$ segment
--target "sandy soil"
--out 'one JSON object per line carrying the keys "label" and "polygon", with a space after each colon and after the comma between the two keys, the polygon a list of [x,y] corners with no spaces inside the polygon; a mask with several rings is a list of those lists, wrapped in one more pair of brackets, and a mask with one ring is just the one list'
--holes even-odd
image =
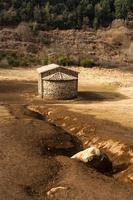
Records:
{"label": "sandy soil", "polygon": [[[72,70],[73,69],[79,72],[79,89],[80,93],[79,102],[72,102],[72,107],[70,102],[65,104],[70,110],[81,113],[85,113],[94,114],[98,118],[107,119],[116,122],[118,122],[127,127],[133,127],[133,122],[132,124],[133,116],[133,73],[124,72],[116,70],[108,69],[109,70],[96,68],[91,69],[79,68],[74,68],[73,66]],[[22,69],[14,68],[12,69],[0,69],[0,80],[17,80],[22,81],[20,80],[29,81],[37,81],[37,76],[36,69],[27,68],[29,69],[20,68]],[[62,105],[65,102],[61,102]],[[83,105],[86,103],[86,106]]]}
{"label": "sandy soil", "polygon": [[[24,200],[28,200],[32,199],[41,200],[45,199],[62,200],[68,199],[73,200],[88,199],[92,200],[99,199],[119,200],[132,199],[133,193],[132,177],[133,171],[133,134],[133,127],[132,123],[133,115],[133,103],[132,99],[133,87],[133,74],[113,70],[85,69],[80,68],[79,87],[79,98],[71,101],[62,101],[50,102],[40,100],[37,96],[37,77],[35,69],[22,69],[0,70],[0,163],[0,194],[1,200]],[[69,157],[83,148],[93,144],[101,148],[107,153],[113,162],[115,173],[108,177],[81,163],[70,159]],[[121,182],[124,180],[130,183]]]}

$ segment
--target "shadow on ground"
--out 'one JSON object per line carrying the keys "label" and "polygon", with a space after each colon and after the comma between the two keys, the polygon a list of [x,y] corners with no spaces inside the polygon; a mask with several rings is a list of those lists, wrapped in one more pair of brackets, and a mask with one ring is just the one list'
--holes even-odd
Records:
{"label": "shadow on ground", "polygon": [[125,99],[127,99],[127,97],[119,93],[115,92],[103,92],[87,91],[81,91],[78,93],[78,97],[74,99],[68,100],[52,100],[38,99],[34,99],[33,102],[38,104],[45,104],[43,103],[48,104],[80,104],[82,103],[86,104],[90,103],[89,104],[94,102],[111,101],[117,101]]}
{"label": "shadow on ground", "polygon": [[29,101],[33,101],[33,103],[42,104],[46,103],[51,104],[67,104],[72,103],[76,104],[83,103],[100,102],[105,101],[118,101],[124,99],[128,98],[127,97],[117,92],[109,92],[85,91],[79,91],[78,94],[78,98],[77,98],[70,100],[50,100],[42,99],[37,96],[37,82],[19,81],[11,81],[5,80],[7,81],[0,81],[0,103],[3,104],[7,104],[9,103],[13,104],[20,103],[18,104],[28,103]]}
{"label": "shadow on ground", "polygon": [[125,96],[119,93],[115,92],[103,92],[87,91],[82,91],[78,93],[78,96],[77,101],[114,101],[121,100],[126,98]]}

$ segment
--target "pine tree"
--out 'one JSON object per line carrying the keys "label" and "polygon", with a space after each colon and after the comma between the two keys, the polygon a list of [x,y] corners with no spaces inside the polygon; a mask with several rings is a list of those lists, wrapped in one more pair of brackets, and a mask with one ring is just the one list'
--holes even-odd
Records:
{"label": "pine tree", "polygon": [[115,0],[114,6],[115,4],[115,14],[116,18],[121,18],[126,19],[127,17],[127,15],[130,10],[132,4],[132,0]]}
{"label": "pine tree", "polygon": [[16,25],[23,21],[30,23],[38,22],[41,27],[45,27],[46,29],[53,28],[81,28],[84,26],[95,26],[93,27],[107,26],[111,23],[113,19],[118,18],[125,19],[129,18],[129,12],[132,16],[133,10],[133,0],[65,0],[35,0],[0,0],[0,25]]}

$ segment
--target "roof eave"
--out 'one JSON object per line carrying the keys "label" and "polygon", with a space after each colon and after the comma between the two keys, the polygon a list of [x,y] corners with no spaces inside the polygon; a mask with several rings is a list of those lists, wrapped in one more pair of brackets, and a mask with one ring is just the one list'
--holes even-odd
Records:
{"label": "roof eave", "polygon": [[61,68],[67,69],[68,71],[76,73],[75,74],[75,76],[78,76],[79,72],[78,72],[74,70],[68,69],[62,66],[56,65],[55,63],[55,68],[54,67],[51,69],[47,69],[46,71],[45,67],[48,66],[48,65],[40,67],[41,68],[37,68],[37,72],[40,74],[47,72],[48,72],[54,69]]}

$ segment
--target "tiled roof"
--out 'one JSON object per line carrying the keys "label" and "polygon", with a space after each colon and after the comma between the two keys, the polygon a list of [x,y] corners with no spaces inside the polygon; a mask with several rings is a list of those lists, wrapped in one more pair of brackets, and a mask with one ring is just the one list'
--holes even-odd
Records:
{"label": "tiled roof", "polygon": [[56,72],[58,73],[55,73],[51,75],[44,77],[43,80],[47,80],[56,81],[60,81],[63,80],[61,81],[66,80],[75,80],[78,78],[71,75],[66,74],[61,72]]}
{"label": "tiled roof", "polygon": [[74,80],[78,78],[78,72],[74,71],[58,65],[56,64],[51,64],[49,65],[43,66],[37,69],[38,73],[40,74],[44,73],[43,78],[45,80]]}
{"label": "tiled roof", "polygon": [[60,66],[56,64],[48,64],[50,65],[46,65],[41,67],[37,69],[38,73],[41,73],[45,72],[55,69],[59,68]]}

